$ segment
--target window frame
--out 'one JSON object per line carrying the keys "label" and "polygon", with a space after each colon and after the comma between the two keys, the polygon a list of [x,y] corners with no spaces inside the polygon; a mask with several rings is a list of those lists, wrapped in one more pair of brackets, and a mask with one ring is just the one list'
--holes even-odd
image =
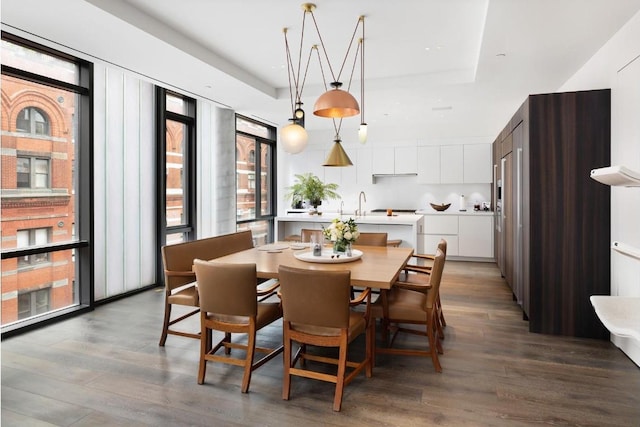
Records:
{"label": "window frame", "polygon": [[[236,137],[234,143],[237,145],[238,136],[254,139],[255,143],[253,158],[253,163],[248,157],[247,164],[253,164],[253,170],[250,173],[254,174],[254,189],[255,199],[253,208],[254,212],[253,218],[238,220],[236,217],[236,229],[243,229],[252,223],[263,222],[267,222],[267,233],[266,242],[272,242],[275,234],[275,220],[277,209],[277,135],[277,131],[275,127],[236,113],[235,121],[236,129],[235,133]],[[270,174],[270,182],[268,186],[271,190],[268,196],[268,206],[270,206],[270,210],[267,214],[262,214],[261,203],[262,205],[262,183],[263,179],[262,166],[262,150],[263,144],[269,146],[271,155],[267,157],[268,167]],[[242,120],[262,126],[266,128],[268,133],[267,137],[244,131],[238,129],[238,120]],[[236,147],[236,177],[239,176],[237,167],[239,159],[238,158],[239,153]],[[238,204],[237,189],[236,190],[236,213],[239,208]],[[235,182],[238,183],[237,177]]]}
{"label": "window frame", "polygon": [[[25,70],[2,64],[1,73],[7,76],[72,92],[77,95],[77,125],[76,152],[74,170],[76,177],[74,181],[76,198],[75,239],[62,242],[54,242],[27,248],[3,249],[0,253],[1,260],[69,250],[74,251],[76,273],[74,281],[78,283],[77,296],[73,305],[67,308],[52,311],[44,315],[2,326],[1,331],[2,338],[13,336],[69,317],[93,310],[95,304],[94,297],[93,238],[94,234],[93,223],[94,206],[93,187],[93,63],[64,53],[24,38],[2,31],[1,38],[11,43],[20,45],[74,63],[78,67],[79,77],[77,85]],[[49,184],[51,184],[51,169],[49,169]]]}
{"label": "window frame", "polygon": [[[182,234],[182,241],[194,240],[197,234],[196,209],[197,198],[196,165],[196,128],[197,100],[156,85],[156,121],[157,161],[157,199],[156,232],[158,244],[156,257],[157,261],[157,276],[159,282],[164,282],[163,277],[161,249],[167,242],[167,236],[173,234]],[[167,180],[167,155],[166,124],[167,120],[182,123],[185,127],[186,134],[184,138],[182,179],[184,195],[184,219],[181,225],[167,226],[166,204]],[[167,110],[167,95],[180,98],[185,102],[185,114],[181,114]]]}

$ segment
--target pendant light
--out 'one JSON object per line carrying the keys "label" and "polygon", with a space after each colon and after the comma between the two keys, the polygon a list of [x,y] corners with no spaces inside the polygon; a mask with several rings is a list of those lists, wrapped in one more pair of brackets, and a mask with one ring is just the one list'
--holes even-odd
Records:
{"label": "pendant light", "polygon": [[335,135],[334,144],[323,166],[332,167],[337,167],[352,166],[353,164],[347,154],[344,150],[341,144],[341,140],[339,135]]}
{"label": "pendant light", "polygon": [[302,59],[302,51],[304,36],[304,26],[306,18],[306,14],[311,12],[316,6],[311,3],[306,3],[302,5],[303,11],[303,20],[298,59],[297,70],[294,66],[287,37],[288,28],[283,29],[285,44],[290,95],[292,116],[289,120],[291,123],[281,128],[280,135],[280,139],[284,151],[291,154],[298,154],[306,148],[308,141],[308,135],[305,127],[305,113],[302,107],[301,97],[312,52],[318,47],[314,45],[310,49],[304,76],[302,82],[300,80],[300,75]]}

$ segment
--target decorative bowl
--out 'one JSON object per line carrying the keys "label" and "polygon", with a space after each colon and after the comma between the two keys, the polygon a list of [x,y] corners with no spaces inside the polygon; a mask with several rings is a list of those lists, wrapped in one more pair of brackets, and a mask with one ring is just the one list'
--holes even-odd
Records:
{"label": "decorative bowl", "polygon": [[438,211],[445,211],[450,207],[451,203],[445,204],[438,204],[430,203],[431,207],[435,210]]}

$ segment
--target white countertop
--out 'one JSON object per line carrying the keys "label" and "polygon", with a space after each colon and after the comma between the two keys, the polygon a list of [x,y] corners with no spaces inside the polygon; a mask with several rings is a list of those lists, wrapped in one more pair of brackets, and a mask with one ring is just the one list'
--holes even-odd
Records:
{"label": "white countertop", "polygon": [[276,221],[303,222],[328,223],[337,217],[346,220],[353,218],[357,223],[368,224],[385,224],[414,225],[416,224],[424,217],[419,214],[399,214],[387,217],[384,213],[380,215],[376,214],[368,214],[363,216],[347,215],[340,215],[334,212],[323,212],[322,215],[311,215],[307,213],[291,213],[284,216],[280,216],[276,217]]}
{"label": "white countertop", "polygon": [[449,208],[445,211],[440,212],[429,208],[430,209],[418,210],[417,209],[416,214],[425,215],[459,215],[482,216],[493,216],[495,212],[491,211],[475,211],[472,209],[465,211],[461,211]]}

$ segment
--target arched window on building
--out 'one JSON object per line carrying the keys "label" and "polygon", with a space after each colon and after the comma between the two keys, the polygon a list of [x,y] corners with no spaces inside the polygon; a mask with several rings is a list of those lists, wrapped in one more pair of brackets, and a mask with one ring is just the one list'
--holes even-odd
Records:
{"label": "arched window on building", "polygon": [[249,153],[248,162],[251,163],[255,163],[255,150],[250,150]]}
{"label": "arched window on building", "polygon": [[50,135],[50,125],[48,115],[40,109],[35,107],[27,107],[19,112],[16,122],[17,131],[22,132],[39,135]]}

